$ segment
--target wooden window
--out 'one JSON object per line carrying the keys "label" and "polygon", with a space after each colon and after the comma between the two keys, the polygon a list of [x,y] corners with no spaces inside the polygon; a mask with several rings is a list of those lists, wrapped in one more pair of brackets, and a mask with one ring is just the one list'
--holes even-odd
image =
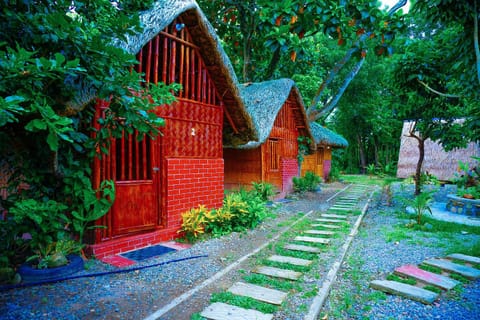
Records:
{"label": "wooden window", "polygon": [[268,154],[267,152],[268,157],[267,162],[269,165],[269,170],[272,171],[278,171],[279,169],[279,141],[273,139],[269,139],[268,142]]}
{"label": "wooden window", "polygon": [[148,180],[152,179],[151,164],[151,140],[147,135],[140,141],[138,141],[139,133],[135,131],[133,134],[124,133],[122,137],[118,139],[115,139],[112,145],[112,153],[116,155],[114,162],[112,164],[112,170],[114,173],[116,181]]}

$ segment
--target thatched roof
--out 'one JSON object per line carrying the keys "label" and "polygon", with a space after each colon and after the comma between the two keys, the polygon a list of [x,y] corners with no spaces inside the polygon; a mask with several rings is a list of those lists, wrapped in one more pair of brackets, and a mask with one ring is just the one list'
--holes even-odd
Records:
{"label": "thatched roof", "polygon": [[316,144],[319,145],[329,146],[335,148],[344,148],[348,147],[348,141],[342,136],[326,128],[315,122],[310,122],[310,128]]}
{"label": "thatched roof", "polygon": [[[160,0],[155,2],[151,9],[140,14],[140,18],[143,28],[143,33],[132,36],[128,36],[126,41],[116,40],[115,44],[131,53],[135,54],[149,41],[172,22],[176,17],[181,17],[182,21],[188,29],[196,46],[197,46],[216,88],[223,100],[226,110],[224,132],[224,142],[233,145],[257,139],[253,124],[248,114],[240,95],[238,82],[230,60],[221,46],[220,41],[213,28],[198,5],[194,0]],[[233,123],[230,127],[228,115]]]}
{"label": "thatched roof", "polygon": [[[425,156],[422,168],[422,172],[427,172],[435,176],[440,180],[445,181],[452,181],[458,169],[458,162],[460,161],[471,164],[477,162],[471,158],[473,156],[480,157],[480,145],[475,143],[470,143],[465,149],[456,149],[446,152],[441,145],[428,139],[425,142]],[[407,178],[413,176],[415,172],[419,154],[417,140],[408,136],[409,130],[412,122],[404,122],[402,131],[401,140],[397,170],[397,177],[402,178]]]}
{"label": "thatched roof", "polygon": [[[292,79],[280,79],[256,83],[247,83],[240,87],[243,100],[252,119],[258,134],[258,141],[250,141],[244,145],[232,146],[241,149],[250,149],[258,147],[265,142],[270,135],[273,126],[279,112],[291,94],[299,107],[294,110],[294,116],[296,125],[299,129],[300,135],[307,136],[313,141],[310,131],[303,100],[298,89]],[[310,148],[315,149],[313,142]]]}

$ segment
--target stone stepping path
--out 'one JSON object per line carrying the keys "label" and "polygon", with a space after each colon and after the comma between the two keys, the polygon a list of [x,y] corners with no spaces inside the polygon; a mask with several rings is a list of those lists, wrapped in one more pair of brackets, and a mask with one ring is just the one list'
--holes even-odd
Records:
{"label": "stone stepping path", "polygon": [[431,304],[435,301],[438,296],[438,294],[431,291],[427,290],[414,286],[394,281],[384,280],[375,280],[370,283],[370,286],[374,289],[379,290],[384,292],[401,296],[417,301],[421,302],[425,304]]}
{"label": "stone stepping path", "polygon": [[248,297],[264,302],[276,305],[280,305],[289,293],[281,291],[260,286],[241,282],[238,282],[228,289],[228,291],[236,295]]}
{"label": "stone stepping path", "polygon": [[298,236],[294,238],[295,241],[299,241],[311,243],[325,244],[329,244],[330,243],[330,239],[323,238],[317,237],[302,236]]}
{"label": "stone stepping path", "polygon": [[[395,269],[393,273],[401,277],[412,278],[421,282],[414,286],[395,281],[383,280],[375,280],[370,283],[371,288],[385,292],[398,295],[413,300],[421,302],[425,304],[431,304],[437,299],[438,294],[432,291],[427,290],[420,288],[426,284],[435,286],[448,291],[457,286],[460,282],[447,276],[434,273],[423,270],[416,266],[412,265],[405,265]],[[441,269],[448,274],[458,274],[469,279],[475,279],[480,278],[480,270],[469,266],[454,263],[446,259],[431,259],[423,261],[423,264]],[[480,258],[461,254],[450,254],[447,258],[460,260],[473,264],[480,264]]]}
{"label": "stone stepping path", "polygon": [[335,232],[334,231],[316,230],[307,230],[303,232],[306,234],[316,235],[320,235],[331,236],[335,234]]}
{"label": "stone stepping path", "polygon": [[414,265],[407,265],[396,268],[393,273],[403,277],[408,277],[416,279],[430,285],[433,285],[445,290],[449,290],[453,289],[456,285],[460,284],[460,282],[445,276],[437,274],[421,269]]}
{"label": "stone stepping path", "polygon": [[311,265],[313,261],[311,260],[304,259],[287,256],[274,255],[269,257],[267,260],[270,261],[282,263],[287,263],[292,265],[301,266],[307,266]]}
{"label": "stone stepping path", "polygon": [[246,309],[230,305],[223,303],[217,302],[212,304],[200,313],[201,316],[208,319],[217,320],[243,320],[247,319],[264,320],[269,320],[273,319],[273,314],[267,314],[251,309]]}
{"label": "stone stepping path", "polygon": [[437,267],[448,272],[451,272],[459,274],[469,279],[473,279],[480,278],[480,270],[471,267],[450,262],[449,260],[439,259],[431,259],[423,262],[425,264],[431,266]]}
{"label": "stone stepping path", "polygon": [[303,274],[300,272],[284,269],[274,267],[264,266],[258,266],[252,270],[254,271],[252,272],[256,273],[274,277],[279,278],[291,280],[298,280]]}
{"label": "stone stepping path", "polygon": [[[355,209],[360,197],[365,195],[365,190],[355,187],[349,191],[348,195],[344,196],[328,209],[332,213],[322,213],[319,218],[314,220],[321,223],[315,223],[311,224],[312,228],[316,227],[325,228],[331,230],[322,230],[308,229],[302,232],[307,235],[297,236],[292,240],[313,244],[329,244],[332,240],[321,236],[333,236],[336,230],[343,227],[337,224],[344,224],[348,223],[348,213]],[[246,309],[230,305],[224,303],[216,302],[204,309],[200,314],[204,318],[215,320],[236,320],[255,319],[262,320],[273,319],[273,315],[264,313],[251,309]],[[281,305],[289,293],[249,283],[237,282],[227,290],[234,295],[248,297],[263,302],[275,305]],[[264,275],[271,277],[295,281],[302,277],[304,273],[286,269],[260,265],[255,267],[251,272]],[[268,261],[282,263],[297,266],[310,266],[314,261],[289,256],[277,255],[273,255],[266,259]],[[284,249],[310,253],[321,253],[321,248],[313,246],[290,243],[283,246]]]}

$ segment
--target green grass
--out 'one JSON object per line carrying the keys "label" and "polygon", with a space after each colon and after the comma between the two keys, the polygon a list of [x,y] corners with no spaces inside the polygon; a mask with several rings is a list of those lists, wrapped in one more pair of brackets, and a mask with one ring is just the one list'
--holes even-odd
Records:
{"label": "green grass", "polygon": [[423,287],[423,289],[431,291],[438,294],[442,293],[442,289],[439,288],[431,285],[427,285]]}
{"label": "green grass", "polygon": [[432,266],[423,264],[420,264],[419,267],[420,269],[437,274],[441,274],[442,273],[442,269],[437,267]]}
{"label": "green grass", "polygon": [[375,175],[341,175],[339,179],[345,181],[343,182],[358,184],[383,186],[391,183],[397,181],[401,181],[401,179],[399,179],[392,177],[383,177]]}
{"label": "green grass", "polygon": [[298,292],[302,290],[300,284],[290,281],[286,280],[274,279],[274,278],[259,274],[250,274],[243,276],[243,280],[249,283],[283,291],[291,291]]}
{"label": "green grass", "polygon": [[213,293],[210,301],[211,303],[220,302],[248,309],[254,309],[264,313],[273,313],[277,311],[278,307],[267,303],[261,302],[253,298],[235,295],[229,292],[222,292],[218,293]]}
{"label": "green grass", "polygon": [[411,285],[414,285],[418,282],[414,279],[410,278],[404,278],[394,274],[389,274],[386,278],[387,280],[394,281]]}

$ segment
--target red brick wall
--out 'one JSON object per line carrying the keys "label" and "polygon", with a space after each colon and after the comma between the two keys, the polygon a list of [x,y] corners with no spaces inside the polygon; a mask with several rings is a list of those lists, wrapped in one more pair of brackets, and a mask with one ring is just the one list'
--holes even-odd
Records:
{"label": "red brick wall", "polygon": [[282,180],[283,190],[284,195],[293,191],[293,185],[292,178],[299,175],[298,174],[299,169],[298,166],[298,161],[297,159],[289,158],[282,158],[281,163]]}
{"label": "red brick wall", "polygon": [[174,158],[168,158],[165,160],[166,184],[166,195],[165,204],[163,208],[167,214],[167,224],[168,228],[180,228],[181,224],[181,213],[199,205],[204,205],[208,208],[219,208],[222,204],[224,192],[224,163],[223,159],[196,159]]}

